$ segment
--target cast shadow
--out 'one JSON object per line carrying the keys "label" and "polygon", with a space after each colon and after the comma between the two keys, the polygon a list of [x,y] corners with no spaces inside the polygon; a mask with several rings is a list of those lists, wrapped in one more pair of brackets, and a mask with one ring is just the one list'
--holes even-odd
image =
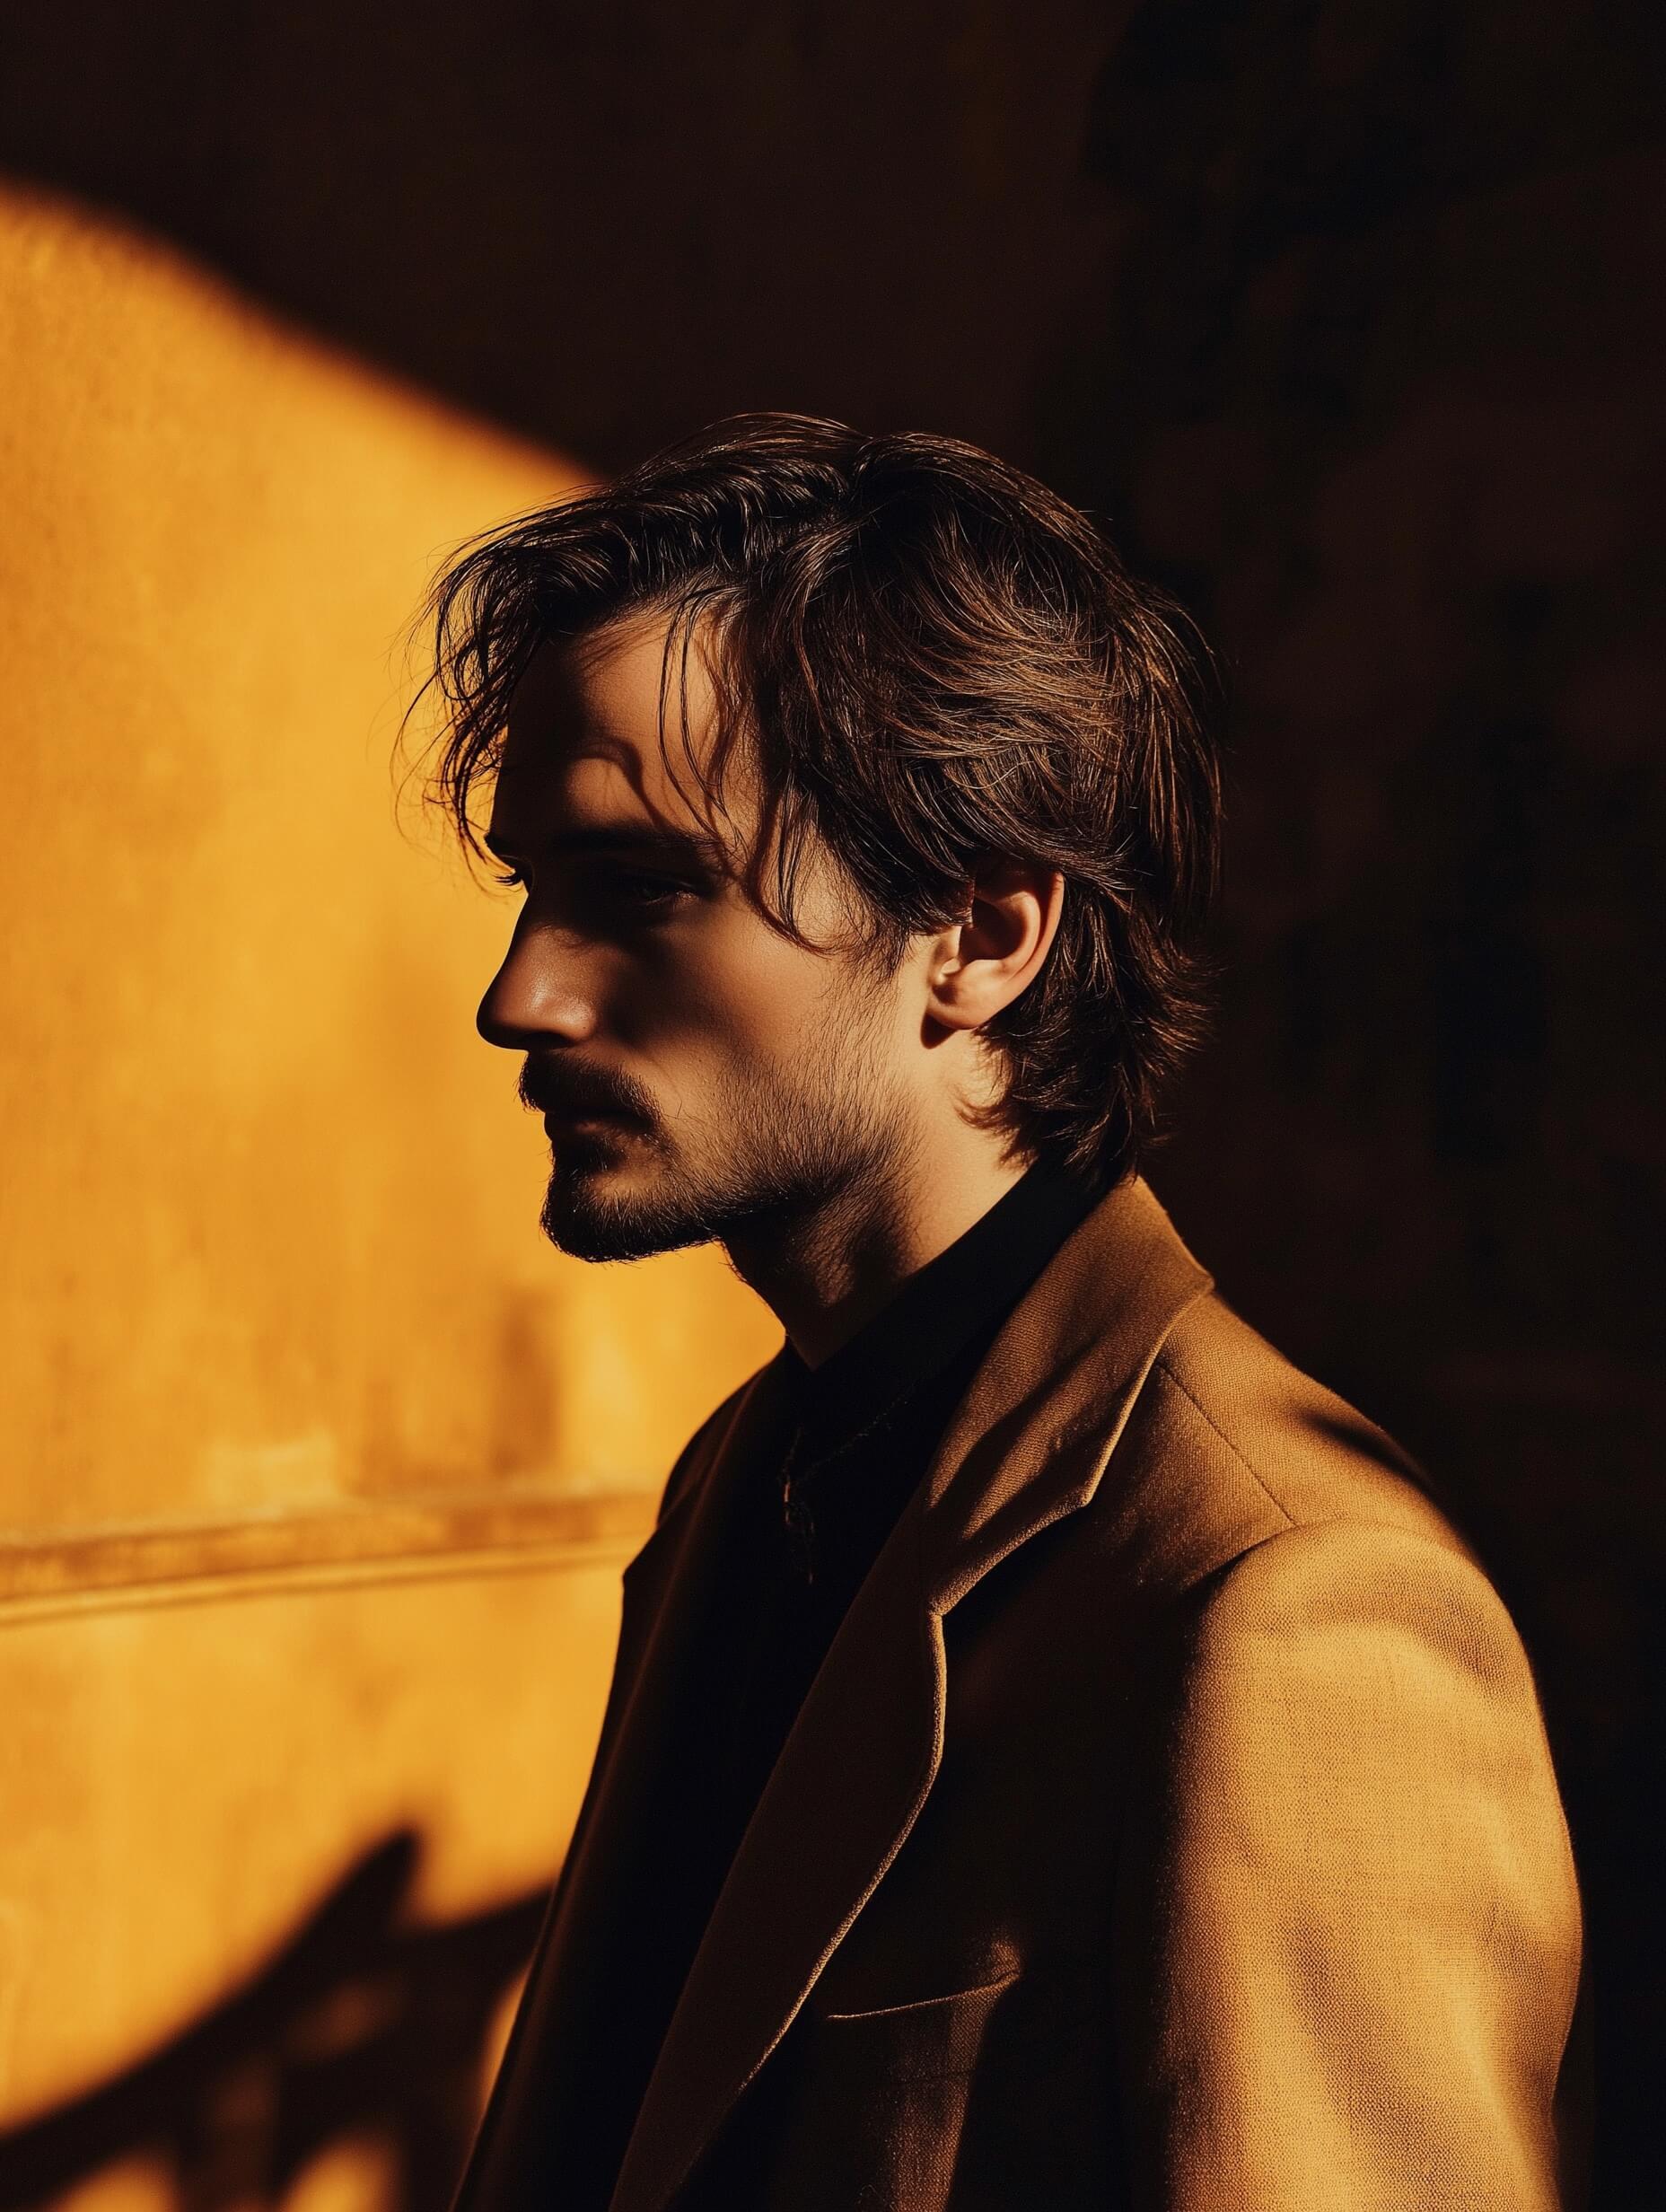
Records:
{"label": "cast shadow", "polygon": [[334,2146],[369,2140],[386,2149],[398,2180],[392,2200],[400,2212],[445,2212],[478,2114],[486,2040],[499,2005],[530,1955],[545,1903],[541,1890],[452,1922],[414,1923],[404,1911],[422,1847],[415,1832],[395,1831],[352,1865],[263,1967],[199,2017],[115,2076],[0,2136],[0,2212],[46,2206],[115,2161],[147,2157],[168,2169],[180,2212],[277,2204],[306,2165]]}

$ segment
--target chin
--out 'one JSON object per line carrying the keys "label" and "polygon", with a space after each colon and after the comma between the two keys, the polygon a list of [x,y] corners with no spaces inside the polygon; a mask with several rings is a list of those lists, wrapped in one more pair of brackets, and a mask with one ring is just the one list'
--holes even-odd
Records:
{"label": "chin", "polygon": [[590,1262],[629,1261],[710,1241],[713,1232],[704,1217],[653,1191],[629,1189],[629,1178],[616,1163],[586,1162],[557,1167],[552,1174],[540,1215],[540,1226],[551,1243],[568,1256]]}

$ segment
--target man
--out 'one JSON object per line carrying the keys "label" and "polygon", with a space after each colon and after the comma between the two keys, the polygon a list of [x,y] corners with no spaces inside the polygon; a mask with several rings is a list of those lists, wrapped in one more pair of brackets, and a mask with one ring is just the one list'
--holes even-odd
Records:
{"label": "man", "polygon": [[460,2198],[461,2212],[1183,2208],[1188,2212],[1543,2208],[1558,2201],[1553,2102],[1580,1963],[1578,1894],[1530,1672],[1497,1596],[1394,1444],[1284,1360],[1223,1305],[1136,1171],[1165,1080],[1197,1027],[1196,929],[1214,873],[1218,786],[1180,618],[1127,576],[1088,522],[1033,482],[966,445],[784,417],[723,424],[602,490],[514,522],[460,556],[434,600],[447,728],[434,780],[468,839],[490,790],[489,846],[525,899],[478,1025],[513,1052],[554,1148],[543,1226],[566,1251],[604,1261],[715,1239],[785,1325],[782,1351],[705,1423],[672,1470],[654,1532],[627,1569],[617,1669],[589,1791]]}

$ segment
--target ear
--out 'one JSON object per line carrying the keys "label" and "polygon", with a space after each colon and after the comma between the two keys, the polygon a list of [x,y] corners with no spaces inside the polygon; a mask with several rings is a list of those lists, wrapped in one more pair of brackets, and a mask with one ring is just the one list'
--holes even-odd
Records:
{"label": "ear", "polygon": [[1032,862],[993,861],[979,869],[969,887],[967,917],[941,934],[927,967],[928,1014],[946,1029],[976,1031],[1022,992],[1039,970],[1056,936],[1063,908],[1064,882],[1060,872]]}

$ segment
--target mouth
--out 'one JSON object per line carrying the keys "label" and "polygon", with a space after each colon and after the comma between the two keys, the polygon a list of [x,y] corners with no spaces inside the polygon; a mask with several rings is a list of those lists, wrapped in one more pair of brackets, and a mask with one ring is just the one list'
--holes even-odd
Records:
{"label": "mouth", "polygon": [[566,1115],[551,1110],[543,1116],[543,1124],[547,1134],[553,1137],[558,1134],[569,1135],[592,1130],[625,1132],[627,1125],[617,1116],[586,1112]]}

